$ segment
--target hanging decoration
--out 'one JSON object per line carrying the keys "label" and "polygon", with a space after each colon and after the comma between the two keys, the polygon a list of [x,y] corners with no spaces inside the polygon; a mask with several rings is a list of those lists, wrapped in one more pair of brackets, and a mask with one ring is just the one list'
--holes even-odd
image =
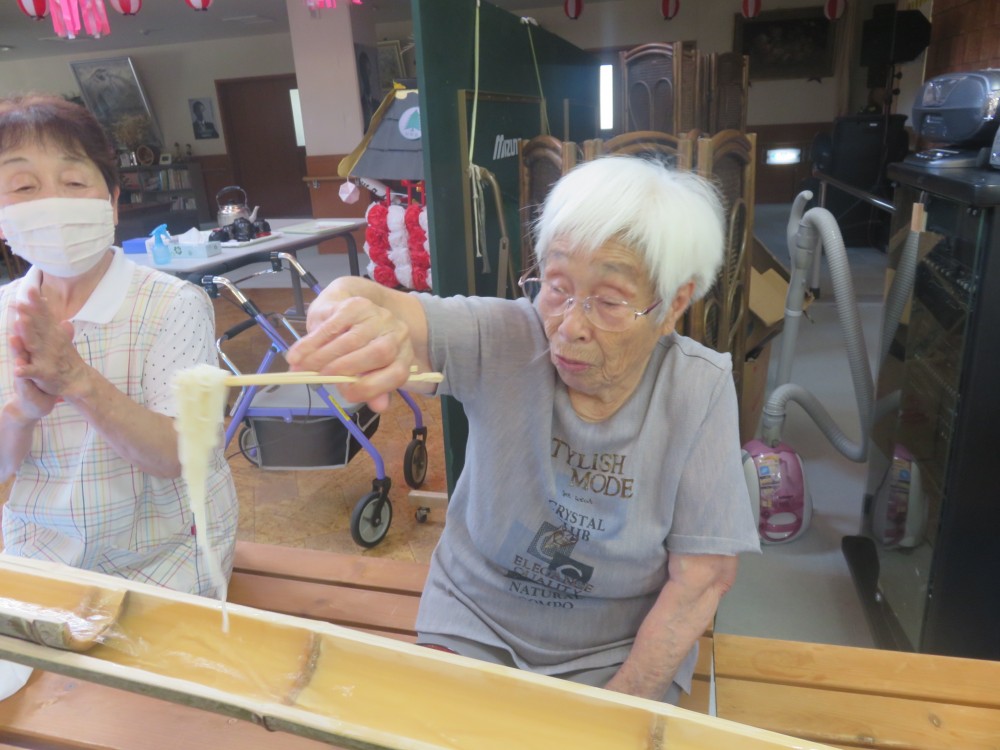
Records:
{"label": "hanging decoration", "polygon": [[840,19],[847,7],[847,0],[826,0],[823,9],[825,17],[831,21]]}
{"label": "hanging decoration", "polygon": [[394,288],[399,285],[395,272],[395,268],[389,257],[390,249],[388,218],[389,209],[391,204],[391,193],[387,191],[385,201],[372,202],[366,211],[366,225],[364,250],[369,258],[367,270],[369,277],[382,285]]}
{"label": "hanging decoration", "polygon": [[577,20],[583,11],[583,0],[564,0],[564,11],[567,17],[572,20]]}
{"label": "hanging decoration", "polygon": [[194,10],[199,11],[207,11],[211,6],[214,0],[185,0],[186,4]]}
{"label": "hanging decoration", "polygon": [[661,0],[661,10],[664,20],[671,20],[678,14],[680,7],[680,0]]}
{"label": "hanging decoration", "polygon": [[99,38],[110,33],[110,29],[103,0],[51,0],[50,8],[53,27],[56,34],[62,38],[75,39],[82,29],[88,34],[95,38]]}
{"label": "hanging decoration", "polygon": [[42,20],[49,14],[48,0],[17,0],[18,6],[23,13],[34,20]]}
{"label": "hanging decoration", "polygon": [[[414,183],[409,181],[403,181],[408,189],[408,202],[404,219],[409,249],[408,268],[402,275],[399,271],[399,264],[397,264],[397,275],[402,282],[405,275],[410,279],[409,288],[416,291],[430,291],[431,287],[430,261],[425,198],[425,187],[422,181]],[[414,198],[414,187],[419,197]]]}
{"label": "hanging decoration", "polygon": [[741,13],[744,18],[754,18],[759,15],[761,8],[761,0],[741,0]]}
{"label": "hanging decoration", "polygon": [[[337,0],[305,0],[307,8],[313,13],[315,13],[322,8],[337,8]],[[362,0],[351,0],[352,4],[358,5],[362,5]]]}
{"label": "hanging decoration", "polygon": [[108,0],[113,9],[120,14],[127,16],[134,16],[141,10],[142,4],[142,0]]}
{"label": "hanging decoration", "polygon": [[409,246],[405,222],[406,209],[403,205],[391,204],[388,208],[386,220],[386,224],[388,231],[388,260],[393,268],[397,284],[407,288],[412,288],[412,278],[409,254]]}

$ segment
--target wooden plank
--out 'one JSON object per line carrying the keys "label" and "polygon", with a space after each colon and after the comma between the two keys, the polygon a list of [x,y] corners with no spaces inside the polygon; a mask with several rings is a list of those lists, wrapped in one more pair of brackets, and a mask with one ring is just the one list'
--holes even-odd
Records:
{"label": "wooden plank", "polygon": [[343,626],[376,631],[413,635],[419,597],[355,588],[322,585],[303,581],[234,573],[230,582],[228,599],[232,603],[331,623]]}
{"label": "wooden plank", "polygon": [[681,708],[691,711],[707,714],[710,708],[711,690],[711,684],[710,679],[701,677],[695,677],[692,681],[692,690],[691,694],[682,693],[681,698],[678,704]]}
{"label": "wooden plank", "polygon": [[271,732],[259,725],[138,694],[37,670],[23,689],[0,703],[0,742],[16,747],[38,750],[162,750],[167,747],[188,750],[331,750],[331,745],[288,734]]}
{"label": "wooden plank", "polygon": [[713,654],[713,642],[711,636],[703,635],[699,640],[699,651],[694,673],[695,675],[707,678],[711,677]]}
{"label": "wooden plank", "polygon": [[860,693],[933,700],[1000,709],[1000,662],[880,650],[716,634],[714,638],[715,668],[717,677],[833,689]]}
{"label": "wooden plank", "polygon": [[[466,747],[482,750],[548,750],[556,745],[581,750],[604,750],[611,747],[660,747],[669,735],[671,750],[764,750],[802,748],[802,742],[689,712],[671,706],[348,631],[322,623],[231,605],[228,632],[222,632],[218,602],[131,581],[115,582],[128,588],[127,607],[116,626],[116,641],[101,644],[84,654],[56,650],[8,637],[0,637],[0,658],[10,658],[68,675],[260,722],[272,728],[360,749],[425,750]],[[39,573],[39,587],[51,576],[100,585],[107,577],[62,566]],[[31,570],[38,562],[0,556],[0,582],[6,570]],[[58,737],[74,730],[64,726]]]}
{"label": "wooden plank", "polygon": [[722,718],[822,743],[872,748],[902,748],[922,750],[944,750],[948,748],[967,750],[995,750],[1000,733],[1000,710],[870,694],[810,688],[732,679],[716,675],[717,715]]}
{"label": "wooden plank", "polygon": [[243,572],[294,580],[320,582],[343,586],[372,589],[419,595],[423,590],[428,566],[420,563],[279,546],[240,541],[235,545],[234,572]]}

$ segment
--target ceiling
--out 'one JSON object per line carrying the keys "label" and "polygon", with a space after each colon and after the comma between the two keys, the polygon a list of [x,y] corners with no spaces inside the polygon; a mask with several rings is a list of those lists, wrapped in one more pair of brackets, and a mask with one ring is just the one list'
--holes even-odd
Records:
{"label": "ceiling", "polygon": [[[15,0],[0,0],[0,62],[74,53],[114,52],[118,50],[152,45],[210,41],[216,39],[289,32],[286,0],[215,0],[207,12],[195,12],[182,0],[146,0],[136,16],[121,16],[106,2],[111,34],[98,40],[85,35],[72,40],[60,39],[54,32],[50,17],[36,22],[23,14]],[[351,6],[351,12],[372,13],[377,24],[410,19],[410,0],[365,0],[362,6]],[[522,11],[529,8],[562,6],[562,0],[490,0],[493,4],[511,11]],[[351,0],[340,0],[336,9],[322,9],[320,13],[346,12]]]}

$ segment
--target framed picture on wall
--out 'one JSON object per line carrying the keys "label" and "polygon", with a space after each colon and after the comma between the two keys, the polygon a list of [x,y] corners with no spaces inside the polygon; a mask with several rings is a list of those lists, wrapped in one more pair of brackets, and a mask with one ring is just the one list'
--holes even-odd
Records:
{"label": "framed picture on wall", "polygon": [[398,40],[378,42],[378,65],[380,90],[383,96],[392,89],[394,79],[405,77],[401,45]]}
{"label": "framed picture on wall", "polygon": [[820,78],[833,76],[834,70],[836,24],[825,18],[822,7],[762,11],[754,18],[745,18],[739,13],[735,14],[733,51],[749,56],[749,76],[751,80]]}
{"label": "framed picture on wall", "polygon": [[212,98],[197,98],[188,100],[193,132],[195,139],[216,139],[220,137],[214,122],[215,118]]}
{"label": "framed picture on wall", "polygon": [[364,130],[367,131],[371,119],[381,102],[380,92],[377,88],[379,79],[378,66],[378,51],[376,47],[366,45],[354,44],[355,53]]}
{"label": "framed picture on wall", "polygon": [[70,63],[86,106],[106,129],[118,146],[133,150],[139,145],[149,145],[159,149],[162,145],[162,136],[145,92],[140,82],[130,57],[119,57],[79,61]]}

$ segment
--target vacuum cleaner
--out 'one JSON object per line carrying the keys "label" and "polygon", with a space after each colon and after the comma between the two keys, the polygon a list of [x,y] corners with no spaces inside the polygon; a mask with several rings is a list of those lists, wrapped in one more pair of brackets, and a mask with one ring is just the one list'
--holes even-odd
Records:
{"label": "vacuum cleaner", "polygon": [[[775,385],[763,409],[760,437],[743,446],[743,467],[758,520],[758,533],[763,544],[781,544],[800,538],[809,527],[812,515],[812,501],[802,457],[781,438],[789,401],[798,403],[837,450],[855,463],[867,461],[870,429],[877,415],[898,407],[899,393],[888,396],[876,406],[874,396],[874,377],[869,366],[863,332],[844,242],[834,215],[822,207],[804,210],[813,193],[805,190],[794,199],[786,233],[792,264]],[[791,368],[811,269],[825,257],[828,263],[839,321],[847,351],[861,434],[856,442],[847,437],[814,394],[791,380]],[[916,545],[922,533],[922,494],[920,490],[919,469],[909,452],[897,445],[889,482],[885,480],[876,496],[876,534],[885,545]],[[919,232],[911,230],[885,303],[878,368],[885,360],[915,280]]]}

